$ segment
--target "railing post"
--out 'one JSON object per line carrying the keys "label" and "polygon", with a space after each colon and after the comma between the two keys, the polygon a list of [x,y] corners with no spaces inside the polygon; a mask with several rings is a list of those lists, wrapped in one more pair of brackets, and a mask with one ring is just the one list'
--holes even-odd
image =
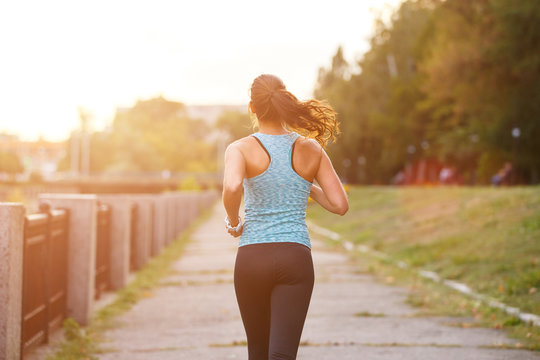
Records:
{"label": "railing post", "polygon": [[175,231],[176,211],[175,201],[175,197],[174,193],[167,193],[163,196],[166,196],[167,208],[167,238],[166,245],[170,244],[176,237]]}
{"label": "railing post", "polygon": [[153,220],[152,213],[153,201],[151,195],[139,194],[131,194],[130,199],[137,204],[138,212],[138,220],[136,226],[135,242],[136,244],[136,257],[135,261],[136,265],[136,269],[139,269],[145,265],[149,258],[151,253],[151,244],[153,236],[152,225]]}
{"label": "railing post", "polygon": [[109,258],[110,280],[111,289],[114,290],[124,287],[127,283],[130,269],[131,243],[132,230],[131,225],[132,208],[133,203],[128,196],[121,194],[99,194],[97,198],[110,205],[110,251]]}
{"label": "railing post", "polygon": [[175,192],[176,212],[176,236],[186,229],[189,225],[189,218],[187,215],[189,212],[190,203],[189,202],[189,193],[185,191]]}
{"label": "railing post", "polygon": [[65,298],[64,304],[62,311],[62,319],[65,319],[68,315],[67,301],[68,285],[69,258],[69,243],[70,221],[70,210],[67,208],[57,208],[65,212],[65,225],[64,230],[65,232],[63,236],[65,237],[65,246],[63,250],[62,257],[62,263],[65,270],[63,273],[62,283],[63,283],[62,291],[63,291]]}
{"label": "railing post", "polygon": [[154,225],[153,227],[154,233],[152,245],[152,255],[158,255],[162,250],[166,242],[167,220],[167,205],[166,200],[163,196],[157,195],[153,195],[154,201]]}
{"label": "railing post", "polygon": [[184,215],[187,219],[187,226],[191,225],[191,224],[196,217],[197,216],[196,212],[197,210],[196,205],[196,201],[197,193],[190,191],[185,194],[185,213]]}
{"label": "railing post", "polygon": [[39,212],[47,215],[47,220],[45,240],[45,264],[46,268],[43,271],[45,280],[44,283],[44,291],[46,298],[45,316],[44,323],[45,321],[44,332],[44,342],[47,343],[49,342],[49,333],[50,311],[50,280],[50,265],[51,233],[51,214],[50,212],[51,208],[50,203],[43,201],[39,203]]}
{"label": "railing post", "polygon": [[110,273],[111,253],[110,249],[111,233],[111,207],[107,204],[102,204],[98,199],[97,204],[97,235],[95,273],[95,299],[99,299],[103,291],[110,289]]}
{"label": "railing post", "polygon": [[88,324],[94,302],[95,282],[95,274],[97,218],[97,196],[90,194],[40,194],[38,199],[49,201],[52,207],[57,208],[61,207],[69,209],[70,213],[69,220],[68,249],[68,269],[67,314],[83,326]]}
{"label": "railing post", "polygon": [[23,239],[25,207],[22,204],[10,203],[0,203],[0,360],[20,360],[21,336],[22,300]]}
{"label": "railing post", "polygon": [[181,192],[175,192],[174,195],[175,210],[174,231],[174,235],[173,239],[176,239],[181,232],[185,226],[184,225],[184,214],[186,210],[185,204],[183,199],[185,195]]}

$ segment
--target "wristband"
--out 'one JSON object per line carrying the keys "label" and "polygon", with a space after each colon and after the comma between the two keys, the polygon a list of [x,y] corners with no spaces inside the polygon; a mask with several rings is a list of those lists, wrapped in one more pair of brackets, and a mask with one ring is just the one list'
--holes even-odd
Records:
{"label": "wristband", "polygon": [[242,225],[242,221],[239,215],[238,220],[238,225],[234,227],[230,224],[230,222],[228,218],[228,216],[226,216],[224,221],[225,221],[226,226],[228,230],[233,230],[231,231],[237,232],[241,229]]}

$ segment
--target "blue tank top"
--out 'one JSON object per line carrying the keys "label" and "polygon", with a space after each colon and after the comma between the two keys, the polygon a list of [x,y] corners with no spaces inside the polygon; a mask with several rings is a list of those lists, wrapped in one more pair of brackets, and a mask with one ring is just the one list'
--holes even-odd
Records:
{"label": "blue tank top", "polygon": [[258,139],[270,156],[270,164],[264,172],[251,178],[243,178],[245,209],[244,228],[239,242],[239,246],[261,243],[278,242],[296,242],[311,248],[309,236],[305,220],[307,203],[312,183],[306,180],[292,169],[292,152],[293,144],[300,135],[295,132],[279,135],[270,135],[257,132],[251,135]]}

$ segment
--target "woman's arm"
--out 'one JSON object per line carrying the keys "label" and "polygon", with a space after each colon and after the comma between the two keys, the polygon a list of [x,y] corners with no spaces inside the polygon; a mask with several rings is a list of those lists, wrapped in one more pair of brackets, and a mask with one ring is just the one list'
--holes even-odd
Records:
{"label": "woman's arm", "polygon": [[318,171],[315,178],[320,186],[312,185],[310,193],[311,197],[324,208],[331,212],[341,215],[344,215],[348,210],[348,201],[346,193],[337,174],[334,169],[330,160],[323,148],[322,150],[322,154]]}
{"label": "woman's arm", "polygon": [[[223,189],[222,198],[231,226],[235,226],[238,224],[239,212],[243,190],[243,180],[245,173],[245,161],[237,143],[231,143],[225,151]],[[228,231],[235,237],[240,236],[242,231],[241,228],[239,232],[234,232]]]}

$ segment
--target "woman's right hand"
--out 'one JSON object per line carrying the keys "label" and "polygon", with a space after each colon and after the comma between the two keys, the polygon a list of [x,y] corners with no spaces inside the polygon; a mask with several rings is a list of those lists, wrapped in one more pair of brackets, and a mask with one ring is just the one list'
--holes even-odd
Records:
{"label": "woman's right hand", "polygon": [[237,231],[233,231],[235,230],[229,229],[227,228],[228,233],[234,237],[238,237],[242,234],[243,230],[243,224],[239,227],[241,228]]}

